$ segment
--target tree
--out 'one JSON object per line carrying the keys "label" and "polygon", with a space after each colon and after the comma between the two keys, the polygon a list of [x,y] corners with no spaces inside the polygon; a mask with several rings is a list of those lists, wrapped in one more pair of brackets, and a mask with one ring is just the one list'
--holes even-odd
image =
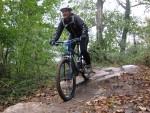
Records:
{"label": "tree", "polygon": [[105,0],[97,0],[96,6],[97,10],[96,15],[96,22],[97,36],[97,40],[101,43],[99,44],[103,45],[103,33],[102,35],[103,31],[103,7]]}
{"label": "tree", "polygon": [[122,6],[123,9],[124,7],[125,12],[124,16],[124,20],[125,24],[123,29],[120,43],[120,52],[123,53],[125,52],[126,48],[127,33],[129,32],[130,20],[131,9],[130,0],[126,0],[126,1],[125,5],[118,0],[117,0],[118,4]]}
{"label": "tree", "polygon": [[[4,64],[2,66],[7,65],[7,67],[11,67],[11,72],[16,73],[14,74],[20,73],[25,74],[29,73],[31,74],[40,71],[38,68],[42,67],[41,64],[44,64],[46,60],[48,60],[49,55],[47,54],[49,53],[48,48],[48,43],[44,43],[49,40],[50,36],[54,33],[50,32],[54,29],[54,24],[48,24],[43,21],[43,16],[46,14],[50,13],[51,18],[50,20],[52,23],[55,17],[55,16],[51,14],[53,12],[53,8],[52,6],[58,1],[56,0],[52,1],[44,0],[42,4],[38,5],[36,0],[31,1],[29,0],[23,0],[21,1],[0,1],[0,11],[0,15],[2,15],[0,21],[0,63]],[[35,63],[30,63],[33,61]]]}
{"label": "tree", "polygon": [[[48,0],[43,0],[41,4],[37,4],[38,0],[1,0],[0,3],[0,105],[5,103],[7,101],[9,105],[15,102],[13,100],[19,100],[21,96],[23,96],[31,93],[40,86],[44,84],[44,86],[49,79],[50,81],[54,71],[53,67],[56,65],[52,64],[53,54],[50,50],[51,49],[49,45],[49,39],[52,35],[54,30],[54,24],[55,18],[57,14],[54,9],[57,2],[59,1],[55,0],[52,1]],[[47,22],[42,18],[47,18],[48,22]],[[5,76],[9,73],[9,77]]]}

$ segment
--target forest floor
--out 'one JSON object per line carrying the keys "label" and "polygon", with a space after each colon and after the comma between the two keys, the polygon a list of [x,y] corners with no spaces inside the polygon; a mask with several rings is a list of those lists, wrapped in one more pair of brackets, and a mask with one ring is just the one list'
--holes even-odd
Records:
{"label": "forest floor", "polygon": [[[35,95],[30,97],[23,97],[22,102],[17,104],[13,106],[8,107],[3,113],[150,113],[150,68],[144,66],[140,66],[128,65],[129,66],[124,66],[117,68],[113,67],[100,69],[95,67],[94,71],[96,72],[87,83],[81,84],[77,86],[76,93],[75,97],[71,100],[67,102],[63,102],[58,95],[56,89],[47,88],[43,88],[38,91],[37,91]],[[81,81],[81,78],[78,78],[79,81]]]}

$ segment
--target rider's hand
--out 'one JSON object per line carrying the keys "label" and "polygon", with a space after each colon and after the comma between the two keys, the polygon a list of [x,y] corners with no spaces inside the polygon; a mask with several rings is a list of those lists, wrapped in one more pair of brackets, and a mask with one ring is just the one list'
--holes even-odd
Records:
{"label": "rider's hand", "polygon": [[55,40],[51,40],[49,43],[51,44],[49,45],[53,45],[51,46],[55,45]]}

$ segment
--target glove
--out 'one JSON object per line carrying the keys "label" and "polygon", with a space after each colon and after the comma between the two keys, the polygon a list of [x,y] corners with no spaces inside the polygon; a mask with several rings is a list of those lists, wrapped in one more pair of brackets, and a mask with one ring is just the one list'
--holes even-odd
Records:
{"label": "glove", "polygon": [[49,43],[51,44],[49,45],[53,45],[51,46],[55,45],[55,40],[51,40]]}

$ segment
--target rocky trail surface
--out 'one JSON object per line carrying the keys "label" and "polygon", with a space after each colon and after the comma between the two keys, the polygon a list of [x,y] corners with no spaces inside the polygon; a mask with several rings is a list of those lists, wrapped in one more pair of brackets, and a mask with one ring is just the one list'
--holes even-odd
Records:
{"label": "rocky trail surface", "polygon": [[105,68],[99,69],[101,68],[96,68],[94,69],[95,73],[90,79],[88,82],[82,84],[78,83],[81,82],[83,78],[79,77],[77,79],[78,84],[77,87],[75,97],[71,100],[67,102],[63,102],[58,95],[56,91],[49,88],[44,89],[39,92],[34,96],[29,99],[25,102],[19,103],[15,105],[9,107],[2,112],[3,113],[150,113],[150,69],[146,67],[140,67],[133,65],[124,65],[126,66],[118,67],[113,67]]}

